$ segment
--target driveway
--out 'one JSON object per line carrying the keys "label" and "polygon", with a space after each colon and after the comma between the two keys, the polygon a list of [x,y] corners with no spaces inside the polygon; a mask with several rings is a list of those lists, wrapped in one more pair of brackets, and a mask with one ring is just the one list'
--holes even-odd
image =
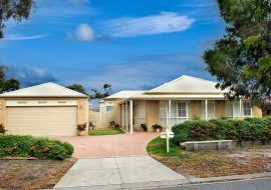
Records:
{"label": "driveway", "polygon": [[73,157],[79,158],[102,157],[126,156],[138,156],[147,155],[146,148],[147,143],[153,138],[160,134],[155,132],[136,132],[133,134],[128,134],[130,133],[114,135],[94,136],[87,136],[65,137],[59,137],[58,139],[64,140],[70,142],[74,147],[74,152]]}
{"label": "driveway", "polygon": [[59,189],[89,189],[93,190],[116,189],[134,189],[141,188],[162,187],[167,186],[178,185],[186,182],[186,178],[182,176],[174,171],[168,168],[152,158],[148,156],[132,156],[128,157],[92,158],[83,159],[79,159],[72,167],[68,172],[59,182],[54,188]]}

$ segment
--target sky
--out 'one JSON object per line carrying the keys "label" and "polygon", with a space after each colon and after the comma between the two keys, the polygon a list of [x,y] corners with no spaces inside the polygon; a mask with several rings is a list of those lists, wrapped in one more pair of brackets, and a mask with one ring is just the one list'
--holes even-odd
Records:
{"label": "sky", "polygon": [[18,78],[21,82],[23,87],[49,82],[54,82],[64,86],[76,83],[82,84],[88,90],[93,88],[100,89],[104,83],[112,84],[112,91],[142,89],[147,90],[176,78],[184,74],[207,79],[213,79],[205,69],[206,65],[202,59],[203,52],[212,46],[216,40],[223,36],[225,25],[220,17],[216,0],[95,0],[36,0],[36,5],[32,12],[29,20],[17,24],[12,20],[7,22],[4,32],[5,38],[0,41],[0,65],[6,65],[9,69],[9,76]]}

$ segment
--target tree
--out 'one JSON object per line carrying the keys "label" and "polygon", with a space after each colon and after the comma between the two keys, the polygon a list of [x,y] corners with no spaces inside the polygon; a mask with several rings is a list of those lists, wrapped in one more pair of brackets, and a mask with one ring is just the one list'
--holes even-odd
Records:
{"label": "tree", "polygon": [[111,84],[107,84],[107,83],[103,85],[103,88],[104,92],[100,92],[96,89],[91,89],[92,93],[93,93],[92,96],[94,99],[99,99],[104,98],[110,95],[111,94],[112,86]]}
{"label": "tree", "polygon": [[103,86],[104,92],[100,92],[96,89],[91,89],[92,94],[89,94],[81,84],[72,84],[74,85],[65,86],[68,88],[87,95],[92,99],[99,99],[104,98],[110,95],[111,93],[111,89],[112,85],[110,84],[104,84]]}
{"label": "tree", "polygon": [[230,90],[230,92],[225,95],[230,99],[235,99],[239,97],[249,98],[253,103],[258,105],[263,108],[269,104],[271,100],[271,18],[271,0],[218,0],[219,7],[221,16],[227,24],[224,37],[216,41],[213,48],[206,50],[203,57],[207,65],[207,69],[211,74],[217,78],[218,82],[217,87]]}
{"label": "tree", "polygon": [[0,0],[0,39],[4,37],[3,32],[3,30],[5,26],[5,22],[9,20],[10,19],[12,19],[18,22],[20,22],[24,20],[29,18],[31,10],[31,9],[34,5],[34,1],[32,0]]}
{"label": "tree", "polygon": [[66,87],[72,90],[76,91],[80,93],[88,95],[88,94],[83,86],[79,84],[72,84],[74,85],[70,85]]}
{"label": "tree", "polygon": [[110,95],[111,93],[112,88],[111,90],[112,85],[111,84],[107,84],[107,83],[103,85],[103,88],[105,92],[104,95],[106,97]]}
{"label": "tree", "polygon": [[20,83],[17,79],[11,78],[10,79],[6,77],[6,72],[7,68],[4,66],[0,66],[0,93],[8,92],[12,91],[17,90],[20,88]]}

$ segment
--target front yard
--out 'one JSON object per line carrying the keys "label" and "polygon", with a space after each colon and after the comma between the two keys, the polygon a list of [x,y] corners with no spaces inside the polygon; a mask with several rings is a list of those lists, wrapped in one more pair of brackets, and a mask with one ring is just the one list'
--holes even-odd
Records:
{"label": "front yard", "polygon": [[89,129],[88,134],[92,136],[107,135],[123,134],[125,133],[124,131],[118,128],[113,128],[111,129],[104,129],[90,130]]}
{"label": "front yard", "polygon": [[73,159],[66,159],[62,161],[56,160],[0,160],[0,189],[25,189],[29,190],[34,189],[46,189],[53,188],[54,186],[68,170],[76,161]]}
{"label": "front yard", "polygon": [[271,172],[271,145],[258,146],[242,147],[236,148],[231,150],[197,151],[190,152],[181,150],[177,145],[171,144],[170,153],[166,153],[165,146],[166,148],[165,139],[157,137],[148,144],[147,150],[150,155],[155,159],[172,169],[181,174],[188,177],[202,177],[200,178],[232,175],[236,175],[256,173],[267,172]]}

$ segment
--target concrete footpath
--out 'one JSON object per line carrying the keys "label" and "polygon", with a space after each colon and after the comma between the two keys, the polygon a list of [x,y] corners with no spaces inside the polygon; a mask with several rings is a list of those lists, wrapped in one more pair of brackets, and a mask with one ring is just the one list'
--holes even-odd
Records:
{"label": "concrete footpath", "polygon": [[187,179],[183,176],[168,168],[152,158],[148,156],[133,156],[129,157],[120,157],[98,158],[79,159],[66,174],[56,185],[53,189],[90,189],[94,190],[97,189],[101,190],[106,189],[125,189],[148,188],[154,188],[179,185],[187,182]]}

